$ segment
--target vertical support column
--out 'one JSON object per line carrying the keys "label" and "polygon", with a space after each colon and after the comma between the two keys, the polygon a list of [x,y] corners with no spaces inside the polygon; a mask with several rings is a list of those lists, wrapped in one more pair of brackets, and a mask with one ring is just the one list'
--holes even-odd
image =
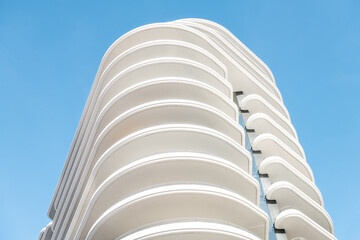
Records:
{"label": "vertical support column", "polygon": [[258,167],[260,163],[263,159],[261,151],[256,151],[252,149],[252,143],[256,136],[255,129],[246,129],[245,123],[250,116],[249,111],[240,109],[239,104],[243,97],[243,92],[234,92],[234,101],[239,108],[239,124],[244,128],[246,137],[246,142],[245,147],[251,154],[253,161],[253,168],[252,175],[260,184],[261,193],[260,194],[260,208],[268,214],[270,223],[269,236],[269,240],[288,240],[284,229],[276,229],[274,225],[275,217],[278,215],[279,211],[277,204],[275,200],[270,200],[266,199],[265,193],[269,187],[270,187],[271,183],[267,174],[260,174],[258,171]]}

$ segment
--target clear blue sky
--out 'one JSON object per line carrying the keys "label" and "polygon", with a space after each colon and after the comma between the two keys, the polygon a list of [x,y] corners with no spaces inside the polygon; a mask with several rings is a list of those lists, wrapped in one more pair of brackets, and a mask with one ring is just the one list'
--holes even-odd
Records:
{"label": "clear blue sky", "polygon": [[60,175],[100,61],[107,48],[119,37],[131,29],[146,24],[174,20],[187,17],[203,18],[215,21],[226,27],[268,65],[274,74],[275,78],[307,156],[308,161],[315,174],[316,183],[323,195],[326,209],[333,219],[336,236],[340,239],[360,239],[360,192],[358,171],[360,167],[359,153],[360,115],[360,1],[284,1],[245,1],[239,0],[197,1],[193,0],[169,1],[150,0],[146,1],[32,1],[0,0],[0,148],[1,152],[0,183],[0,239],[37,239],[39,231],[49,222],[46,213]]}

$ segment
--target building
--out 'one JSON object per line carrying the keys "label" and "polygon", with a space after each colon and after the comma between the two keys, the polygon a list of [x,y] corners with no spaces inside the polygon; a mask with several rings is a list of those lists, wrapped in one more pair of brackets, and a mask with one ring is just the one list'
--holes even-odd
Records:
{"label": "building", "polygon": [[118,39],[108,50],[102,60],[62,173],[48,212],[52,222],[41,231],[39,239],[165,239],[169,240],[186,239],[265,239],[291,239],[326,240],[335,239],[332,220],[325,210],[322,196],[315,184],[313,174],[300,143],[272,74],[268,67],[227,30],[214,22],[198,19],[185,19],[172,22],[146,25],[133,30]]}

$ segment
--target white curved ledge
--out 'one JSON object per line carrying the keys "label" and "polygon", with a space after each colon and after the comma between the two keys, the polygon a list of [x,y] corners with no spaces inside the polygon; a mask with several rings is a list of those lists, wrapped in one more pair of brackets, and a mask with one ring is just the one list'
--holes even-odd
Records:
{"label": "white curved ledge", "polygon": [[128,67],[142,61],[165,57],[173,57],[182,58],[198,62],[216,71],[220,75],[226,79],[227,79],[227,70],[226,66],[213,55],[200,47],[190,43],[182,41],[172,40],[156,40],[142,43],[131,48],[122,53],[113,60],[106,68],[103,72],[101,76],[101,80],[111,79],[117,74]]}
{"label": "white curved ledge", "polygon": [[266,193],[266,198],[269,199],[276,200],[278,206],[280,211],[287,209],[295,209],[300,211],[310,218],[316,222],[321,226],[328,231],[333,234],[334,232],[332,220],[325,210],[319,205],[293,185],[291,183],[284,181],[280,181],[271,185],[268,189]]}
{"label": "white curved ledge", "polygon": [[199,23],[205,25],[214,29],[220,33],[224,36],[231,42],[234,47],[250,60],[254,65],[254,66],[259,68],[263,73],[267,75],[268,79],[275,84],[275,80],[273,75],[271,71],[266,64],[262,61],[237,38],[228,30],[224,27],[217,23],[209,20],[196,18],[187,18],[183,20],[185,20]]}
{"label": "white curved ledge", "polygon": [[285,160],[293,166],[306,177],[310,179],[310,180],[315,183],[313,174],[311,169],[305,160],[303,159],[293,151],[285,144],[275,136],[271,134],[259,134],[254,140],[252,146],[253,150],[260,150],[264,158],[272,156],[279,156]]}
{"label": "white curved ledge", "polygon": [[[210,68],[200,63],[186,59],[171,57],[162,57],[139,62],[139,63],[130,66],[117,74],[112,78],[102,87],[98,98],[102,103],[101,108],[115,95],[121,91],[137,83],[145,81],[149,79],[167,77],[178,77],[194,79],[212,85],[216,85],[217,89],[222,92],[231,99],[233,90],[231,85],[227,80]],[[218,83],[221,82],[221,85]]]}
{"label": "white curved ledge", "polygon": [[215,108],[198,102],[186,100],[174,99],[175,100],[160,100],[147,103],[135,107],[118,116],[109,123],[102,131],[98,130],[95,136],[96,139],[93,145],[97,152],[97,155],[101,155],[107,148],[117,140],[141,129],[153,126],[168,124],[192,124],[207,127],[223,133],[231,138],[243,146],[245,145],[245,133],[241,126],[239,125],[232,119]]}
{"label": "white curved ledge", "polygon": [[38,240],[42,240],[43,238],[44,232],[45,234],[46,227],[45,227],[40,231],[39,235]]}
{"label": "white curved ledge", "polygon": [[[183,184],[181,185],[176,185],[159,187],[150,189],[131,196],[119,202],[106,211],[95,223],[87,235],[86,239],[114,239],[132,230],[155,222],[187,218],[204,218],[227,222],[247,230],[257,236],[266,240],[268,239],[269,222],[266,213],[256,206],[239,195],[220,188],[210,186],[190,184]],[[112,227],[115,223],[117,228]],[[146,212],[141,210],[146,208]],[[246,215],[246,219],[242,218]],[[121,221],[121,225],[117,224]]]}
{"label": "white curved ledge", "polygon": [[258,169],[260,174],[268,174],[270,181],[273,183],[280,181],[287,181],[289,182],[298,188],[317,203],[323,207],[324,205],[323,198],[319,190],[313,182],[312,182],[286,161],[280,157],[276,156],[272,156],[264,159],[260,164]]}
{"label": "white curved ledge", "polygon": [[49,240],[53,237],[52,236],[53,233],[51,227],[53,223],[52,221],[50,222],[49,222],[47,226],[42,229],[39,235],[38,240]]}
{"label": "white curved ledge", "polygon": [[[213,70],[202,64],[187,59],[166,57],[162,58],[158,58],[140,62],[136,64],[132,65],[128,68],[120,72],[114,77],[102,88],[98,98],[102,103],[100,106],[101,109],[114,95],[131,86],[149,79],[167,77],[178,77],[194,79],[198,81],[202,81],[206,84],[210,85],[216,88],[225,95],[231,98],[232,92],[232,86],[222,77]],[[162,70],[166,68],[166,72]]]}
{"label": "white curved ledge", "polygon": [[185,42],[195,45],[213,54],[217,51],[220,51],[220,48],[214,43],[204,34],[199,31],[195,30],[191,28],[180,24],[171,23],[155,23],[142,26],[134,29],[125,34],[115,41],[110,47],[105,54],[101,62],[101,67],[102,71],[118,56],[127,50],[133,47],[143,43],[153,41],[166,39],[169,40],[173,40]]}
{"label": "white curved ledge", "polygon": [[159,78],[157,79],[151,79],[132,86],[122,91],[109,101],[100,112],[97,118],[96,122],[101,122],[98,128],[103,129],[112,120],[118,115],[136,106],[149,102],[158,100],[173,99],[191,100],[194,101],[209,105],[221,111],[237,122],[238,122],[238,107],[228,98],[216,89],[199,81],[183,78]]}
{"label": "white curved ledge", "polygon": [[328,240],[336,240],[336,238],[326,230],[318,224],[305,215],[299,211],[294,209],[289,209],[280,213],[276,218],[275,223],[275,227],[279,229],[285,229],[288,239],[292,239],[297,237],[301,237],[305,239]]}
{"label": "white curved ledge", "polygon": [[286,108],[283,104],[279,106],[281,108],[276,108],[267,101],[262,97],[259,95],[255,94],[252,94],[245,96],[239,104],[241,109],[246,110],[248,110],[251,114],[258,113],[264,113],[271,117],[272,118],[292,135],[296,138],[298,138],[295,130],[290,121],[290,117]]}
{"label": "white curved ledge", "polygon": [[82,217],[79,228],[74,225],[75,229],[79,229],[77,238],[70,236],[71,239],[84,239],[84,232],[86,234],[96,219],[111,206],[125,197],[143,189],[159,185],[164,185],[184,182],[199,183],[207,185],[218,186],[229,190],[242,196],[254,204],[259,205],[260,197],[260,185],[253,177],[229,161],[209,155],[194,153],[176,152],[171,153],[155,155],[132,162],[116,171],[103,182],[93,194],[89,193],[86,202],[80,205],[87,207],[85,212],[85,207],[81,213]]}
{"label": "white curved ledge", "polygon": [[116,240],[155,240],[153,239],[162,240],[177,240],[182,239],[187,240],[191,240],[195,239],[200,240],[213,240],[217,239],[228,240],[259,240],[261,239],[247,231],[234,226],[223,224],[225,223],[208,222],[204,221],[186,221],[171,223],[166,223],[159,225],[154,226],[139,230],[124,237],[117,238]]}
{"label": "white curved ledge", "polygon": [[256,113],[251,115],[248,119],[246,123],[246,127],[249,129],[254,129],[257,134],[269,133],[275,136],[279,139],[305,160],[306,160],[306,157],[303,149],[297,139],[296,139],[292,136],[274,120],[266,114],[264,113]]}

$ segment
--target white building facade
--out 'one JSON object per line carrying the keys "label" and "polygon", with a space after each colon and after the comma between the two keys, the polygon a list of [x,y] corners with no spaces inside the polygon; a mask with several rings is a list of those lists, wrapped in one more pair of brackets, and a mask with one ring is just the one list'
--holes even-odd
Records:
{"label": "white building facade", "polygon": [[202,239],[207,240],[220,239],[263,240],[284,239],[335,240],[332,220],[325,210],[322,196],[315,184],[315,180],[272,74],[268,67],[225,28],[213,22],[199,19],[184,19],[172,22],[151,24],[133,30],[119,38],[108,50],[102,60],[48,212],[51,221],[40,233],[39,240],[62,239],[108,239],[175,240]]}

